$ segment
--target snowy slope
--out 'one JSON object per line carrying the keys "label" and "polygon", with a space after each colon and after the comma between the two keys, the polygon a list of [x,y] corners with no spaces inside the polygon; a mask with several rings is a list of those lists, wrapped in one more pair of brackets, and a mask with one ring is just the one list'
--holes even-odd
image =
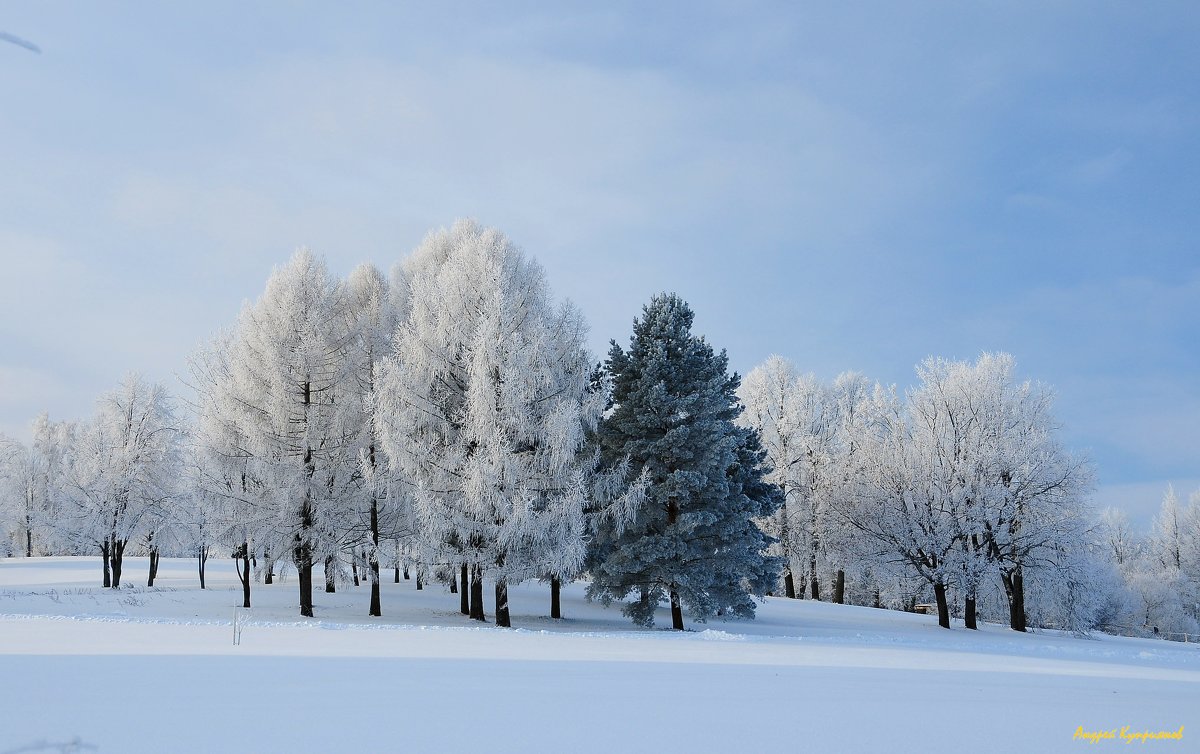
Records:
{"label": "snowy slope", "polygon": [[[0,752],[77,738],[104,751],[212,751],[242,745],[246,751],[934,751],[1060,751],[1087,744],[1071,738],[1081,725],[1086,731],[1186,729],[1183,741],[1148,742],[1169,751],[1200,751],[1200,728],[1188,735],[1200,712],[1200,647],[1156,641],[1103,637],[1087,640],[1055,634],[1019,635],[994,625],[977,632],[938,629],[934,617],[810,602],[768,598],[755,622],[711,622],[686,633],[634,628],[617,610],[586,603],[579,583],[564,589],[564,621],[548,619],[548,588],[532,583],[512,590],[513,631],[473,623],[457,613],[457,598],[437,584],[417,593],[413,581],[383,584],[383,619],[366,618],[368,589],[345,586],[332,595],[317,591],[315,620],[297,617],[295,577],[270,587],[255,584],[253,607],[239,647],[232,644],[234,608],[241,598],[230,561],[209,561],[209,590],[199,591],[192,561],[163,559],[156,588],[99,589],[96,558],[0,559]],[[145,559],[128,559],[125,580],[144,584]]]}

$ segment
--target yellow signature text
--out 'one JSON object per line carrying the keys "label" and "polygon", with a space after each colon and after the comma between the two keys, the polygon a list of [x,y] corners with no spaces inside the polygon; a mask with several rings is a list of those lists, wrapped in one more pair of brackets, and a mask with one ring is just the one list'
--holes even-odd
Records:
{"label": "yellow signature text", "polygon": [[1131,726],[1125,726],[1119,729],[1088,731],[1084,730],[1083,726],[1079,726],[1072,737],[1076,740],[1083,740],[1089,743],[1098,743],[1102,741],[1111,741],[1125,743],[1144,743],[1148,741],[1169,740],[1182,740],[1184,727],[1180,726],[1176,731],[1131,730]]}

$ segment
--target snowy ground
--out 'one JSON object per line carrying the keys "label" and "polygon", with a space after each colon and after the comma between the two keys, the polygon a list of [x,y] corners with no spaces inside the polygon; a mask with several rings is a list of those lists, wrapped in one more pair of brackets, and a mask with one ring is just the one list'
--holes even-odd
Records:
{"label": "snowy ground", "polygon": [[[209,561],[209,590],[199,591],[193,561],[163,559],[156,588],[101,589],[98,558],[0,559],[0,754],[77,739],[101,752],[283,751],[292,752],[591,751],[1048,752],[1121,746],[1120,731],[1185,730],[1183,740],[1149,741],[1143,746],[1174,752],[1200,751],[1200,646],[1106,636],[1088,640],[1048,633],[1021,635],[990,625],[977,632],[938,629],[932,616],[769,598],[755,622],[711,622],[686,633],[633,628],[618,610],[587,604],[580,584],[564,589],[564,621],[549,620],[548,588],[534,583],[512,590],[513,631],[478,625],[458,614],[458,597],[435,584],[418,593],[413,581],[383,584],[383,619],[366,618],[368,588],[344,586],[335,594],[316,593],[316,619],[299,619],[294,575],[273,586],[254,585],[254,606],[238,647],[233,645],[233,614],[242,597],[230,561]],[[146,559],[130,558],[123,578],[131,585],[145,584]],[[1081,725],[1086,732],[1117,730],[1118,739],[1091,744],[1072,738]]]}

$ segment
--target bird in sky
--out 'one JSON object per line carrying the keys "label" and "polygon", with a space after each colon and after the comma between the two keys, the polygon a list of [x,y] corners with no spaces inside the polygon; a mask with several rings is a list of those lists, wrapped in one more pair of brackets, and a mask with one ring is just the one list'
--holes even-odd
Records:
{"label": "bird in sky", "polygon": [[34,52],[40,54],[41,50],[38,46],[28,41],[16,36],[0,30],[0,40],[6,41]]}

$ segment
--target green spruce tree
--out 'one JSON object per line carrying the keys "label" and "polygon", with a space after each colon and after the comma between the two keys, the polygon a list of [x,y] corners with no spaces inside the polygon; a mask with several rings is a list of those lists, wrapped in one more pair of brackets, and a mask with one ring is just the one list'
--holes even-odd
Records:
{"label": "green spruce tree", "polygon": [[631,478],[646,472],[648,485],[644,501],[631,520],[601,524],[592,539],[590,596],[606,603],[636,595],[623,611],[640,625],[652,625],[656,607],[664,601],[671,605],[673,629],[683,630],[683,607],[700,622],[718,613],[753,618],[755,610],[754,596],[761,596],[776,582],[782,563],[764,553],[770,541],[753,521],[772,514],[781,503],[781,491],[763,480],[765,457],[754,431],[733,424],[741,409],[736,393],[740,378],[728,374],[726,352],[716,353],[703,338],[692,335],[693,311],[675,294],[659,294],[644,308],[641,320],[636,319],[628,353],[614,341],[605,367],[611,380],[613,406],[599,433],[603,455],[613,464],[628,458]]}

